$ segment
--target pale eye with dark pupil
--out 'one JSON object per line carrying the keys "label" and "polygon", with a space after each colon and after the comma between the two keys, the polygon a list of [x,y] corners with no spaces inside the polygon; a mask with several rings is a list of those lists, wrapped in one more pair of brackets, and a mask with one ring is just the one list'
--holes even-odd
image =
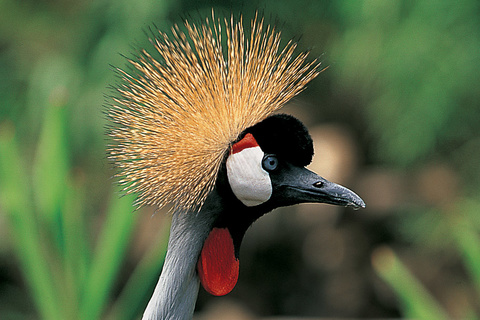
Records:
{"label": "pale eye with dark pupil", "polygon": [[272,155],[265,155],[262,162],[262,167],[267,171],[271,171],[275,170],[278,166],[278,160],[276,156]]}

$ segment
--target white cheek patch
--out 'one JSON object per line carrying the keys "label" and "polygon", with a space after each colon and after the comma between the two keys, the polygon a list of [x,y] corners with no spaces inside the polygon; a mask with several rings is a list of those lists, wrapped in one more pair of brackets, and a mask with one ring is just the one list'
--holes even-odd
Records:
{"label": "white cheek patch", "polygon": [[269,175],[262,167],[262,162],[264,154],[251,134],[247,134],[242,140],[232,147],[232,151],[226,162],[228,180],[234,194],[243,204],[250,207],[259,205],[270,199],[272,192],[272,187]]}

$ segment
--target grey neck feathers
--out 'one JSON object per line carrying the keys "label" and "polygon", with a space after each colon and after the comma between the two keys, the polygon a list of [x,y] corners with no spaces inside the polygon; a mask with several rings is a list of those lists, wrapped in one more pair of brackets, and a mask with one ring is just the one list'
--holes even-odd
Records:
{"label": "grey neck feathers", "polygon": [[220,204],[220,200],[216,192],[212,192],[199,213],[193,212],[180,213],[176,212],[173,216],[167,253],[161,275],[151,298],[143,315],[143,320],[188,320],[192,319],[199,288],[199,279],[196,272],[196,266],[198,258],[204,242],[212,228],[212,226],[221,209]]}

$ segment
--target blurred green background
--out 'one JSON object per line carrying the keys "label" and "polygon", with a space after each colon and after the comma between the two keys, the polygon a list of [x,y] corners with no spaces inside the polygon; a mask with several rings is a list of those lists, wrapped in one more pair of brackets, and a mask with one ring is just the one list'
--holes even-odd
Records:
{"label": "blurred green background", "polygon": [[329,67],[283,110],[304,120],[315,140],[316,156],[311,168],[326,178],[347,185],[361,195],[367,203],[367,210],[355,211],[323,205],[305,205],[281,209],[262,218],[248,231],[241,253],[242,268],[237,288],[227,297],[215,298],[201,291],[197,305],[197,319],[257,319],[280,316],[309,317],[464,319],[480,319],[480,88],[480,3],[474,0],[444,1],[346,1],[276,1],[48,0],[0,0],[0,319],[139,319],[160,272],[168,236],[169,216],[150,207],[134,212],[131,197],[122,197],[112,182],[113,169],[106,159],[103,106],[111,92],[107,86],[116,82],[112,66],[125,67],[124,55],[131,56],[137,47],[148,43],[144,31],[154,24],[165,31],[184,18],[196,20],[210,15],[213,7],[219,15],[242,12],[248,20],[258,9],[271,23],[275,23],[285,39],[300,39],[300,50],[309,50]]}

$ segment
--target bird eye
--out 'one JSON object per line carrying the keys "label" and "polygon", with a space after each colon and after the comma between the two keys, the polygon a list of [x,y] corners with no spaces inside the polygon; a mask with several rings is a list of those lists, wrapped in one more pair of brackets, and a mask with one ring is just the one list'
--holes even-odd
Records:
{"label": "bird eye", "polygon": [[278,160],[276,156],[272,155],[265,155],[262,162],[262,167],[267,171],[274,171],[278,166]]}

